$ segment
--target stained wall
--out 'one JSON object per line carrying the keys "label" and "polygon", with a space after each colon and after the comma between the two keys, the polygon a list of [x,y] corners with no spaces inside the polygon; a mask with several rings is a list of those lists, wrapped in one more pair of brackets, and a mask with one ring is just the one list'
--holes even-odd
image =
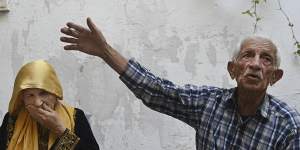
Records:
{"label": "stained wall", "polygon": [[[184,0],[55,0],[9,0],[10,13],[0,13],[0,116],[1,122],[7,110],[15,76],[22,64],[37,59],[45,59],[53,65],[59,76],[64,88],[65,101],[84,110],[101,149],[106,150],[154,150],[195,150],[195,131],[187,125],[170,117],[153,111],[143,105],[125,86],[118,78],[117,74],[106,64],[101,59],[76,52],[65,52],[59,39],[62,34],[58,31],[69,21],[85,25],[85,17],[91,17],[100,28],[111,45],[128,58],[134,58],[157,75],[170,80],[177,84],[182,84],[210,85],[228,88],[235,86],[235,82],[231,80],[226,70],[227,62],[240,39],[253,32],[253,19],[240,13],[251,7],[250,0]],[[284,78],[270,88],[268,92],[276,96],[300,111],[300,58],[294,55],[293,39],[285,18],[279,11],[277,1],[273,0],[258,7],[258,12],[262,17],[257,29],[259,34],[267,35],[277,43],[282,59],[281,67],[285,70]],[[286,0],[281,4],[294,24],[295,33],[300,39],[300,20],[299,11],[300,1]]]}

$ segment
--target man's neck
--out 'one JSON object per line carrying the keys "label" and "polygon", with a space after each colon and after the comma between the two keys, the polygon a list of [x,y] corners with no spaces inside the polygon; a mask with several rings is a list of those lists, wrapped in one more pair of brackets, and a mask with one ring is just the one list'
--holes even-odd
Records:
{"label": "man's neck", "polygon": [[239,88],[238,87],[236,95],[237,97],[238,110],[240,115],[245,116],[251,116],[255,115],[256,112],[258,108],[264,99],[266,92],[266,91],[259,92],[255,91],[250,91],[245,89]]}

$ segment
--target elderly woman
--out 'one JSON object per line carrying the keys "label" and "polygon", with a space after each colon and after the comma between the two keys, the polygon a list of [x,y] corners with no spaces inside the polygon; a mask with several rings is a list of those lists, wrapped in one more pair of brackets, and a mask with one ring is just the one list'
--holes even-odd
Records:
{"label": "elderly woman", "polygon": [[0,129],[0,150],[4,149],[13,150],[53,150],[82,149],[89,150],[100,149],[93,135],[92,131],[83,111],[77,108],[72,107],[66,104],[63,100],[63,92],[60,83],[52,66],[45,61],[41,60],[37,60],[24,65],[19,71],[15,80],[13,92],[9,105],[8,113],[5,116]]}

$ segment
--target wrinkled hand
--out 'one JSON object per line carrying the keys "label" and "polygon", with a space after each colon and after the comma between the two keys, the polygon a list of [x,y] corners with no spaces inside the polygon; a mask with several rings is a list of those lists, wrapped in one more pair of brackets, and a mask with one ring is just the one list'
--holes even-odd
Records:
{"label": "wrinkled hand", "polygon": [[[44,103],[40,106],[28,105],[26,107],[31,117],[41,124],[43,126],[49,129],[57,135],[60,136],[62,135],[66,128],[63,124],[61,119],[59,117],[55,110],[52,109]],[[60,103],[56,104],[59,105]]]}
{"label": "wrinkled hand", "polygon": [[70,44],[65,46],[64,47],[65,50],[77,50],[91,55],[98,56],[102,58],[104,57],[105,50],[107,50],[110,46],[106,41],[104,37],[100,31],[92,21],[90,18],[87,18],[87,24],[89,28],[90,29],[87,29],[79,25],[70,22],[66,23],[67,27],[61,28],[61,32],[70,37],[63,36],[59,39],[63,42],[68,43]]}

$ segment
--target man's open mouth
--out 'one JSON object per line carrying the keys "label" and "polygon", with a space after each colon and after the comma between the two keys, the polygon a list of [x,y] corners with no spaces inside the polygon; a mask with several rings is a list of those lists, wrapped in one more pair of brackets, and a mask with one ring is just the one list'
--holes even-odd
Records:
{"label": "man's open mouth", "polygon": [[255,74],[247,74],[246,77],[251,79],[260,80],[261,78],[259,75]]}

